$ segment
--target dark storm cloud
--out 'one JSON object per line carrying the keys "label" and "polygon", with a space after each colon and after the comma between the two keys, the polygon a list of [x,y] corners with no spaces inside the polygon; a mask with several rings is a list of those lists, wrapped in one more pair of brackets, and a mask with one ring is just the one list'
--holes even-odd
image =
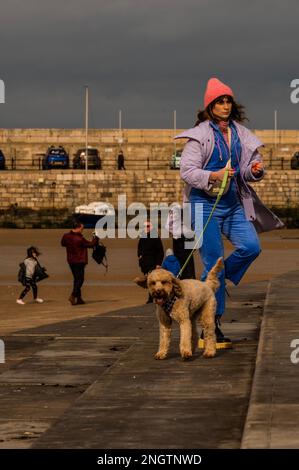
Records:
{"label": "dark storm cloud", "polygon": [[117,127],[118,109],[123,109],[124,127],[172,127],[172,110],[177,109],[178,127],[188,127],[194,122],[196,110],[201,106],[206,80],[211,76],[217,76],[232,87],[239,101],[246,105],[251,127],[266,128],[273,127],[273,110],[278,109],[279,128],[297,128],[299,106],[290,103],[290,81],[299,76],[298,61],[297,21],[299,8],[296,0],[279,1],[193,0],[71,0],[46,2],[34,0],[4,0],[1,7],[0,30],[1,77],[6,83],[6,104],[0,106],[1,127],[81,127],[83,123],[83,85],[89,83],[91,99],[91,127]]}

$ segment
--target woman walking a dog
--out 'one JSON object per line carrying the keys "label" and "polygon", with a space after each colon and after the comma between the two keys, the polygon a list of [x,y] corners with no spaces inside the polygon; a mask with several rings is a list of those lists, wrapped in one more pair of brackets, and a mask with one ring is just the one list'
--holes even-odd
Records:
{"label": "woman walking a dog", "polygon": [[220,287],[217,292],[216,330],[217,342],[230,343],[229,339],[225,338],[219,327],[221,317],[225,311],[225,278],[237,285],[251,264],[257,257],[261,250],[257,232],[271,230],[282,226],[281,221],[268,209],[262,204],[253,190],[247,183],[259,181],[264,177],[264,168],[258,148],[263,145],[255,135],[241,124],[246,120],[243,106],[237,103],[231,88],[216,78],[211,78],[208,82],[204,97],[204,109],[198,113],[198,118],[194,127],[175,137],[188,139],[183,152],[180,165],[181,178],[187,183],[185,190],[186,199],[191,203],[192,221],[193,227],[197,217],[203,216],[203,227],[207,221],[213,207],[225,174],[228,174],[227,183],[222,196],[203,235],[200,253],[204,268],[201,280],[205,280],[208,273],[219,257],[223,257],[224,253],[222,233],[228,238],[236,249],[224,261],[225,267],[219,275]]}

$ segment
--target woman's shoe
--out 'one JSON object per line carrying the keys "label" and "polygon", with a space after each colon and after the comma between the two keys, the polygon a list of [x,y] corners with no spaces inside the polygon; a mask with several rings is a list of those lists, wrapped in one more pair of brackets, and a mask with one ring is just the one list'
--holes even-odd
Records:
{"label": "woman's shoe", "polygon": [[17,298],[16,303],[21,305],[25,305],[25,303],[22,299],[18,299]]}
{"label": "woman's shoe", "polygon": [[[215,325],[216,345],[216,349],[228,349],[232,348],[232,342],[229,338],[225,337],[223,333],[220,328],[221,320],[220,322],[221,316],[216,314],[215,319]],[[198,348],[200,349],[204,349],[204,335],[202,330],[201,336],[198,342]]]}
{"label": "woman's shoe", "polygon": [[232,348],[232,342],[229,338],[225,337],[223,333],[220,328],[221,322],[221,315],[216,315],[215,318],[215,323],[216,345],[216,349],[227,349]]}
{"label": "woman's shoe", "polygon": [[215,326],[216,324],[215,330],[216,338],[217,342],[223,342],[228,341],[226,342],[230,342],[232,341],[228,338],[226,338],[220,328],[221,322],[221,317],[220,315],[216,315],[215,318]]}
{"label": "woman's shoe", "polygon": [[35,302],[39,303],[43,303],[44,301],[44,300],[40,298],[36,298],[35,301]]}

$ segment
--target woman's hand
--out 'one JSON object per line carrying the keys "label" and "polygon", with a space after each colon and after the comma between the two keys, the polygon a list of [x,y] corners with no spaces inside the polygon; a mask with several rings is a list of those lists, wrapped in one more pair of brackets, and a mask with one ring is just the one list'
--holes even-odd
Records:
{"label": "woman's hand", "polygon": [[251,167],[251,171],[254,176],[255,176],[261,173],[264,167],[263,168],[263,163],[261,162],[253,162]]}
{"label": "woman's hand", "polygon": [[230,169],[224,168],[215,172],[211,172],[209,180],[211,182],[222,181],[224,177],[225,172],[228,171],[228,176],[231,177],[234,175],[235,171],[234,169]]}

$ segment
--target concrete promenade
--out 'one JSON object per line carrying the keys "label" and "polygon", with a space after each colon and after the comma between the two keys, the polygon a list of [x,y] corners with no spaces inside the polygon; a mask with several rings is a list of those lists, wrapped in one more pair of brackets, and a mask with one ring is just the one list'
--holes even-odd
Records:
{"label": "concrete promenade", "polygon": [[158,342],[158,329],[152,305],[127,308],[83,319],[71,320],[19,331],[5,338],[12,366],[0,375],[1,439],[0,447],[73,448],[239,448],[249,399],[257,347],[258,333],[266,286],[266,282],[258,282],[239,289],[233,295],[224,329],[236,342],[233,350],[219,352],[213,360],[205,360],[198,352],[192,361],[183,362],[178,353],[178,328],[174,331],[171,352],[167,361],[157,361],[153,358]]}
{"label": "concrete promenade", "polygon": [[[291,341],[299,337],[298,302],[299,269],[298,264],[299,231],[283,231],[262,235],[263,253],[238,287],[229,287],[230,296],[223,326],[224,333],[233,339],[234,349],[219,351],[214,359],[206,360],[197,352],[191,361],[183,362],[178,355],[178,328],[174,329],[169,359],[156,362],[153,357],[158,343],[158,329],[152,305],[144,305],[145,292],[129,283],[139,269],[132,263],[135,245],[130,242],[120,245],[110,257],[110,275],[96,274],[95,265],[90,265],[85,289],[86,305],[71,308],[66,301],[70,278],[64,266],[64,253],[57,248],[56,241],[60,234],[53,231],[47,235],[42,231],[1,231],[1,261],[6,271],[1,270],[1,302],[0,327],[6,350],[6,363],[0,365],[0,448],[119,448],[123,449],[164,448],[293,448],[299,445],[297,426],[299,405],[297,364],[291,362]],[[42,306],[29,302],[23,307],[14,304],[19,287],[14,280],[16,260],[34,233],[45,263],[53,274],[39,290],[46,301]]]}
{"label": "concrete promenade", "polygon": [[279,276],[271,281],[268,289],[262,323],[255,371],[249,408],[242,440],[242,448],[262,448],[273,449],[278,448],[299,449],[299,432],[298,428],[299,412],[299,315],[299,270]]}

